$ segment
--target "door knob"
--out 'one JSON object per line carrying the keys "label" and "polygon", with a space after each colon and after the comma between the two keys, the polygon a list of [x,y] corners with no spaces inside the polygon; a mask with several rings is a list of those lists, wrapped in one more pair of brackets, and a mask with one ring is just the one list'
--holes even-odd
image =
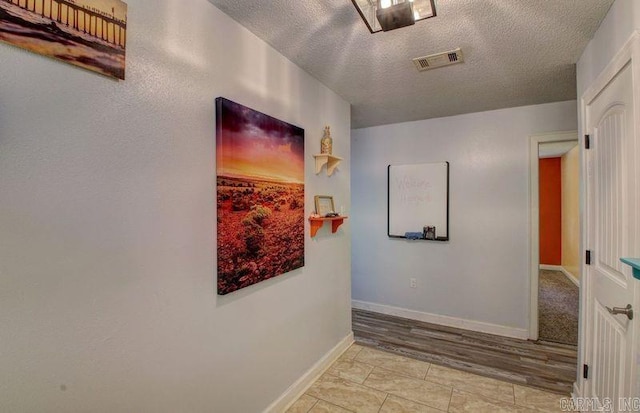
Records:
{"label": "door knob", "polygon": [[609,307],[605,306],[609,313],[614,315],[623,314],[627,316],[629,320],[633,320],[633,311],[632,306],[633,305],[629,304],[624,308],[620,307],[614,307],[613,309]]}

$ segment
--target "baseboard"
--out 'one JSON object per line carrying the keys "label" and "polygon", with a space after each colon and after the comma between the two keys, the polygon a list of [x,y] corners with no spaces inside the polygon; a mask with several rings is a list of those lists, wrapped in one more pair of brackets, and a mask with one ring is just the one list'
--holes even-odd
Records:
{"label": "baseboard", "polygon": [[577,382],[575,382],[574,381],[572,390],[573,390],[570,395],[572,402],[573,402],[573,406],[566,406],[573,408],[572,410],[568,408],[565,408],[564,411],[569,411],[584,412],[584,410],[575,408],[575,407],[579,406],[583,406],[584,404],[583,396],[580,390]]}
{"label": "baseboard", "polygon": [[563,271],[563,267],[560,265],[554,265],[540,264],[539,267],[540,270]]}
{"label": "baseboard", "polygon": [[284,412],[312,385],[354,342],[354,337],[353,332],[351,332],[319,360],[301,377],[295,382],[277,399],[268,407],[262,413],[280,413]]}
{"label": "baseboard", "polygon": [[546,270],[559,271],[563,273],[569,280],[577,286],[581,286],[579,281],[573,274],[568,271],[562,266],[550,265],[546,265],[542,264],[538,267],[542,270]]}
{"label": "baseboard", "polygon": [[529,337],[528,329],[523,329],[464,319],[428,313],[386,305],[356,300],[352,300],[352,307],[358,309],[366,310],[394,316],[441,325],[479,332],[527,340]]}
{"label": "baseboard", "polygon": [[575,401],[577,398],[581,398],[583,397],[577,382],[574,382],[573,385],[573,391],[571,394],[572,397]]}
{"label": "baseboard", "polygon": [[565,276],[573,283],[578,287],[580,286],[580,282],[579,281],[573,274],[568,271],[563,267],[562,271]]}

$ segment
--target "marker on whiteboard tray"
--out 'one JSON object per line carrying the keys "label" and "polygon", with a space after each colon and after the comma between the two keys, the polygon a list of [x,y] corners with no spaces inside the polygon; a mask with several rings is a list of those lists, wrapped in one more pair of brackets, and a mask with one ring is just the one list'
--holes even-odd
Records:
{"label": "marker on whiteboard tray", "polygon": [[431,240],[435,240],[436,238],[436,227],[434,226],[425,226],[423,229],[424,239]]}

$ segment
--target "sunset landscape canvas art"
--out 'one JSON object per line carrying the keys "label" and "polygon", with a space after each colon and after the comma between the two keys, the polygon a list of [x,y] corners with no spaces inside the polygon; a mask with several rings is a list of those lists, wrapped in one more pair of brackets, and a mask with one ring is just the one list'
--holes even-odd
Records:
{"label": "sunset landscape canvas art", "polygon": [[0,40],[7,43],[50,57],[117,79],[125,79],[125,58],[127,31],[127,5],[119,0],[0,0]]}
{"label": "sunset landscape canvas art", "polygon": [[216,98],[217,225],[217,293],[223,295],[291,271],[304,266],[304,129],[287,123],[224,98]]}

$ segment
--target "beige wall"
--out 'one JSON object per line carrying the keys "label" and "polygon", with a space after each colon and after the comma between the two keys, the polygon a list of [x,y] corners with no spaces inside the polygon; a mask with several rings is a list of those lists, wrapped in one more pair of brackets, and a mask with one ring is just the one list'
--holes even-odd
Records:
{"label": "beige wall", "polygon": [[580,256],[579,245],[580,237],[579,214],[579,166],[580,162],[579,155],[579,146],[577,145],[562,157],[561,175],[562,177],[562,266],[577,278],[580,278]]}

